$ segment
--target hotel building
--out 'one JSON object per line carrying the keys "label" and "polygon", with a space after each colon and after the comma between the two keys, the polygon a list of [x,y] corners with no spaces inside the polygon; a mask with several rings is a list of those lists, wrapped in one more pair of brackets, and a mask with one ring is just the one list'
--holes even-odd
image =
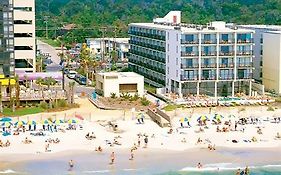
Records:
{"label": "hotel building", "polygon": [[172,92],[184,96],[190,94],[196,94],[194,95],[204,94],[212,96],[233,96],[240,91],[250,95],[252,85],[253,77],[253,37],[254,31],[245,29],[227,28],[225,22],[216,21],[204,26],[189,24],[181,24],[181,11],[172,11],[163,18],[154,19],[153,23],[131,23],[129,26],[130,44],[129,57],[129,67],[135,72],[139,73],[145,77],[145,82],[157,87],[164,87],[166,92]]}

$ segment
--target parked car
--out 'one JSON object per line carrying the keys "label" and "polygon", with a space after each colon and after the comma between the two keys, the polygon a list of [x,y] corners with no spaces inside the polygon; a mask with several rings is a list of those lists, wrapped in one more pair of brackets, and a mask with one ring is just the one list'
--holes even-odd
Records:
{"label": "parked car", "polygon": [[65,75],[69,74],[69,71],[71,71],[67,68],[64,69],[64,74],[67,74]]}
{"label": "parked car", "polygon": [[77,73],[75,76],[74,80],[79,83],[80,79],[81,76],[83,76]]}
{"label": "parked car", "polygon": [[75,71],[71,71],[73,70],[69,71],[69,73],[67,75],[68,78],[73,79],[74,79],[77,74],[77,72]]}
{"label": "parked car", "polygon": [[[86,85],[86,77],[82,76],[79,78],[79,79],[78,83],[82,85]],[[93,83],[88,79],[88,83],[89,85]]]}

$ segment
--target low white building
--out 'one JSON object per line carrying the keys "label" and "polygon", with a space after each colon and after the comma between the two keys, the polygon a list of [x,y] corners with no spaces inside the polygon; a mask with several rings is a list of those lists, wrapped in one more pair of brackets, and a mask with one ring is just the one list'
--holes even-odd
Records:
{"label": "low white building", "polygon": [[127,61],[127,59],[129,48],[129,38],[88,38],[86,39],[87,45],[90,49],[92,54],[94,54],[98,57],[102,58],[102,53],[105,56],[112,52],[114,49],[115,46],[116,48],[118,59],[118,61]]}
{"label": "low white building", "polygon": [[263,76],[263,83],[265,87],[266,90],[274,90],[276,93],[281,94],[281,31],[269,31],[265,33],[264,32],[263,39]]}
{"label": "low white building", "polygon": [[137,95],[142,96],[144,95],[144,77],[136,73],[132,72],[106,72],[104,73],[100,73],[96,74],[96,91],[99,93],[103,94],[104,97],[110,97],[112,93],[115,93],[117,97],[118,96],[123,93],[128,93],[131,95],[139,94]]}

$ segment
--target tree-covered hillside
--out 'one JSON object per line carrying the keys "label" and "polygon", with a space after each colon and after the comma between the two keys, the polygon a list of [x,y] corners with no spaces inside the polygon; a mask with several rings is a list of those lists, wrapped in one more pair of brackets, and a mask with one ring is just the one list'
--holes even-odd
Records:
{"label": "tree-covered hillside", "polygon": [[[133,22],[150,22],[155,17],[161,17],[172,10],[178,10],[182,11],[182,22],[204,24],[213,20],[223,20],[228,22],[232,22],[240,24],[281,24],[281,0],[36,0],[36,8],[37,28],[43,30],[38,32],[39,35],[44,35],[43,29],[45,25],[44,19],[48,18],[48,25],[50,28],[50,36],[57,36],[53,29],[61,27],[65,24],[74,23],[79,30],[71,31],[69,35],[79,40],[86,36],[96,37],[101,35],[100,27],[105,26],[116,26],[118,30],[116,35],[126,35],[127,29],[127,24]],[[113,29],[108,28],[106,35],[113,35]]]}

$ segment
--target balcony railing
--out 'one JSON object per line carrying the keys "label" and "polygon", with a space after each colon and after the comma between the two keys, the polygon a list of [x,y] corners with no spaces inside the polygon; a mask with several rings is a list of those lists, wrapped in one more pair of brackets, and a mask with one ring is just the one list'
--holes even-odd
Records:
{"label": "balcony railing", "polygon": [[183,75],[181,75],[181,81],[195,81],[199,79],[196,77],[187,77]]}
{"label": "balcony railing", "polygon": [[220,52],[219,55],[222,56],[234,56],[234,52],[232,51],[228,51],[230,52]]}
{"label": "balcony railing", "polygon": [[166,51],[165,47],[161,46],[159,46],[151,44],[141,42],[130,40],[129,43],[132,44],[144,47],[151,49],[159,50],[160,51],[165,52]]}
{"label": "balcony railing", "polygon": [[253,63],[248,63],[242,64],[244,63],[239,63],[238,62],[237,67],[253,67]]}
{"label": "balcony railing", "polygon": [[192,40],[194,41],[182,40],[181,39],[181,44],[198,44],[199,43],[198,39],[197,41]]}
{"label": "balcony railing", "polygon": [[201,67],[204,68],[215,68],[216,66],[216,64],[201,64]]}
{"label": "balcony railing", "polygon": [[202,75],[201,80],[216,80],[216,76],[203,76]]}
{"label": "balcony railing", "polygon": [[201,52],[201,55],[204,56],[216,56],[216,52],[206,52],[208,53],[204,52]]}
{"label": "balcony railing", "polygon": [[247,39],[243,40],[241,39],[237,39],[237,43],[239,44],[252,43],[253,43],[253,39]]}
{"label": "balcony railing", "polygon": [[198,66],[200,65],[196,64],[191,65],[181,64],[181,69],[192,69],[195,68],[193,69],[200,67]]}
{"label": "balcony railing", "polygon": [[252,50],[250,51],[237,51],[237,55],[240,56],[242,56],[247,55],[245,56],[249,55],[253,55],[253,51]]}
{"label": "balcony railing", "polygon": [[159,40],[165,40],[166,39],[165,35],[151,34],[146,33],[142,32],[133,31],[129,31],[129,34],[132,35],[143,36],[144,37],[151,38]]}
{"label": "balcony railing", "polygon": [[223,44],[233,44],[235,42],[232,40],[220,40],[220,42],[218,43]]}
{"label": "balcony railing", "polygon": [[202,40],[202,44],[216,44],[218,42],[215,40]]}
{"label": "balcony railing", "polygon": [[232,63],[228,63],[230,64],[219,64],[219,68],[233,68],[234,66],[234,64]]}
{"label": "balcony railing", "polygon": [[248,74],[244,74],[244,76],[239,76],[239,74],[237,78],[240,79],[252,79],[252,75],[254,74],[250,73]]}
{"label": "balcony railing", "polygon": [[220,76],[219,79],[220,80],[233,80],[234,78],[233,77],[235,76],[232,75],[230,76],[222,76],[224,77]]}
{"label": "balcony railing", "polygon": [[198,52],[181,52],[181,56],[184,57],[189,57],[198,56]]}

